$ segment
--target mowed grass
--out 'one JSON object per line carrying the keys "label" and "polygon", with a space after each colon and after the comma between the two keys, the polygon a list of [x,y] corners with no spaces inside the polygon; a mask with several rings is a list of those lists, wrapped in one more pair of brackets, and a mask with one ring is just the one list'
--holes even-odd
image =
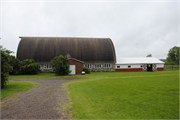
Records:
{"label": "mowed grass", "polygon": [[80,76],[73,75],[69,75],[59,76],[55,76],[55,73],[37,73],[39,74],[31,75],[10,75],[9,78],[59,78],[70,77],[74,76],[72,77],[78,77]]}
{"label": "mowed grass", "polygon": [[83,76],[85,78],[89,78],[82,80],[76,81],[72,81],[66,84],[69,90],[69,96],[71,100],[72,104],[72,109],[74,119],[178,119],[179,117],[179,71],[163,71],[159,72],[98,72]]}
{"label": "mowed grass", "polygon": [[39,85],[40,85],[40,83],[32,82],[28,82],[14,81],[9,81],[5,87],[3,88],[1,88],[1,100],[8,96],[16,93],[21,91],[25,91],[28,90],[34,86]]}

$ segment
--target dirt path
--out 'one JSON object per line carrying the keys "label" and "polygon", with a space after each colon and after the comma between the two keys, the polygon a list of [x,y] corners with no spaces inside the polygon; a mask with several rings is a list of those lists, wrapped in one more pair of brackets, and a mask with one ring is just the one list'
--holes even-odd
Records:
{"label": "dirt path", "polygon": [[21,95],[16,99],[7,103],[5,103],[5,106],[1,107],[1,119],[69,119],[69,117],[66,110],[63,107],[64,104],[68,104],[69,101],[67,97],[67,93],[62,86],[63,83],[65,83],[70,80],[79,79],[77,78],[59,78],[57,79],[49,78],[47,79],[11,79],[9,80],[20,81],[27,81],[38,82],[42,83],[42,85],[35,87],[28,91],[27,91]]}

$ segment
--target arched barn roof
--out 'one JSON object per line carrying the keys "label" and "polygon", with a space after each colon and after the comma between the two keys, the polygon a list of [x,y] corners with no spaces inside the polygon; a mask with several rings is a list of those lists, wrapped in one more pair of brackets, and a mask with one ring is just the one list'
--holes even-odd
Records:
{"label": "arched barn roof", "polygon": [[17,57],[19,60],[30,59],[34,59],[36,63],[37,62],[42,63],[50,62],[55,56],[64,55],[70,54],[73,58],[80,60],[86,63],[116,63],[116,58],[114,46],[110,38],[90,38],[62,37],[20,37],[21,39],[19,43],[18,49],[17,52]]}

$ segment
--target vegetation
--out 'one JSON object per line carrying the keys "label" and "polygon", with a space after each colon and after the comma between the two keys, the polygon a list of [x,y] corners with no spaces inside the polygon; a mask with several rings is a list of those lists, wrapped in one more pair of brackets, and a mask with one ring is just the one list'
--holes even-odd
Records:
{"label": "vegetation", "polygon": [[72,104],[72,108],[74,119],[178,119],[179,117],[179,71],[177,70],[175,71],[171,71],[149,72],[99,72],[94,72],[88,75],[83,77],[88,79],[81,80],[77,81],[72,81],[67,84],[70,93],[69,96],[71,100]]}
{"label": "vegetation", "polygon": [[35,61],[31,59],[23,60],[25,61],[20,61],[19,59],[15,58],[16,57],[9,54],[13,53],[15,52],[5,49],[7,48],[2,48],[2,46],[0,46],[1,52],[1,88],[3,88],[6,84],[8,82],[8,78],[9,74],[13,75],[26,74],[37,74],[40,70],[40,66],[37,62],[36,64]]}
{"label": "vegetation", "polygon": [[1,88],[5,87],[5,86],[8,81],[9,72],[11,72],[13,68],[12,67],[11,65],[10,67],[9,60],[10,59],[8,59],[10,55],[12,52],[13,51],[10,51],[4,48],[0,47],[1,51]]}
{"label": "vegetation", "polygon": [[179,70],[179,65],[164,65],[164,70],[166,71]]}
{"label": "vegetation", "polygon": [[11,55],[8,57],[10,66],[14,67],[13,68],[13,70],[8,74],[13,75],[20,74],[20,60],[16,58],[14,58],[16,57]]}
{"label": "vegetation", "polygon": [[6,86],[2,89],[1,90],[1,100],[8,96],[21,91],[24,91],[28,90],[34,86],[39,85],[39,83],[32,82],[28,82],[14,81],[9,81]]}
{"label": "vegetation", "polygon": [[180,47],[174,46],[174,47],[170,49],[168,55],[167,60],[165,64],[168,65],[179,65],[179,51]]}
{"label": "vegetation", "polygon": [[32,59],[27,59],[23,61],[20,61],[20,74],[35,74],[39,73],[40,69],[40,64],[38,63],[34,63],[36,62]]}
{"label": "vegetation", "polygon": [[53,71],[55,74],[56,75],[68,75],[71,71],[69,69],[69,65],[65,62],[67,61],[67,57],[65,56],[60,55],[56,57],[55,57],[51,60],[50,65],[52,66],[53,70]]}
{"label": "vegetation", "polygon": [[[9,78],[58,78],[67,77],[72,77],[72,75],[70,76],[69,75],[65,76],[55,76],[54,73],[37,73],[39,74],[29,75],[10,75]],[[75,75],[74,75],[73,77],[79,77]]]}
{"label": "vegetation", "polygon": [[83,71],[87,74],[90,74],[90,70],[89,69],[85,67],[84,69],[83,67]]}
{"label": "vegetation", "polygon": [[145,57],[152,57],[152,54],[150,54]]}

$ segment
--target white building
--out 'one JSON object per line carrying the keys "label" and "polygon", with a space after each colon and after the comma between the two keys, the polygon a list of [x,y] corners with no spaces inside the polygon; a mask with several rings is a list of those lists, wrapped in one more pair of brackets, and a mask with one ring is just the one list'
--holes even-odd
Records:
{"label": "white building", "polygon": [[152,57],[128,57],[126,58],[120,58],[117,62],[115,66],[115,71],[121,72],[136,71],[160,71],[164,70],[164,62],[163,62],[156,58]]}

